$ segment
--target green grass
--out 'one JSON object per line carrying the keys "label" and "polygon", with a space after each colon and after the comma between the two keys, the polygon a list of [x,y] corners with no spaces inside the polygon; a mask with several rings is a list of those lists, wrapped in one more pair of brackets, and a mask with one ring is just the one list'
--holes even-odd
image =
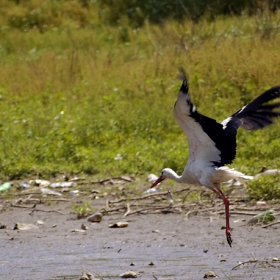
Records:
{"label": "green grass", "polygon": [[[76,10],[78,15],[60,13],[49,23],[45,23],[46,17],[40,19],[48,27],[36,28],[31,24],[22,27],[22,23],[12,23],[9,15],[1,19],[3,27],[0,31],[0,104],[1,108],[0,117],[0,176],[11,179],[39,173],[48,178],[61,172],[95,174],[99,176],[158,173],[164,167],[170,167],[181,173],[186,163],[188,149],[185,137],[173,117],[172,110],[181,83],[177,78],[179,67],[184,67],[188,73],[191,96],[199,111],[220,121],[237,110],[265,90],[280,83],[279,25],[280,14],[233,17],[222,17],[210,22],[202,19],[196,24],[186,20],[182,23],[167,21],[161,25],[153,25],[147,21],[143,27],[136,29],[126,25],[109,26],[98,20],[97,11],[93,9],[83,25],[79,15],[85,13],[85,8],[69,8]],[[280,126],[279,122],[270,128],[258,132],[239,131],[237,158],[232,166],[249,174],[254,174],[264,165],[270,168],[279,168]],[[19,6],[15,6],[9,13],[23,13]],[[44,9],[36,14],[43,17]],[[122,160],[116,160],[118,153],[122,156]],[[60,11],[67,8],[59,6]]]}
{"label": "green grass", "polygon": [[247,183],[248,189],[248,194],[250,198],[251,199],[258,200],[262,199],[263,200],[268,200],[279,199],[280,197],[280,177],[278,176],[265,176],[259,178],[255,180],[250,181]]}

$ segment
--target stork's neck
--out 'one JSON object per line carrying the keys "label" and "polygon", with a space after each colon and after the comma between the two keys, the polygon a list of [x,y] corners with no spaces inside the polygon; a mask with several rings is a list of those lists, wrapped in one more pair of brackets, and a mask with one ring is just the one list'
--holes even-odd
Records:
{"label": "stork's neck", "polygon": [[163,171],[165,174],[165,178],[169,178],[179,183],[197,184],[200,185],[199,179],[195,177],[189,170],[185,168],[184,171],[180,177],[174,170],[173,170],[169,168],[165,168]]}
{"label": "stork's neck", "polygon": [[183,177],[178,175],[175,171],[169,168],[166,168],[167,177],[175,181],[180,183],[181,181],[182,183]]}

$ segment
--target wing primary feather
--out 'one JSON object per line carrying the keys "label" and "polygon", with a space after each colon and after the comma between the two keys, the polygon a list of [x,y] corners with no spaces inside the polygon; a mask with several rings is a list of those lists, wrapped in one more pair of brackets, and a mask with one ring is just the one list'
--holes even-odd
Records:
{"label": "wing primary feather", "polygon": [[180,74],[180,78],[182,81],[182,85],[180,89],[180,93],[181,92],[184,94],[188,94],[189,89],[188,85],[188,81],[185,70],[183,68],[179,68],[180,73],[181,75]]}
{"label": "wing primary feather", "polygon": [[[267,126],[274,123],[273,118],[280,117],[280,112],[273,110],[280,107],[280,103],[268,104],[263,104],[280,97],[280,86],[276,86],[266,91],[247,105],[245,106],[230,117],[228,122],[224,121],[226,123],[225,130],[233,128],[231,126],[234,120],[234,124],[238,123],[238,127],[236,129],[241,125],[244,129],[251,130],[256,130]],[[241,122],[236,122],[237,118]]]}

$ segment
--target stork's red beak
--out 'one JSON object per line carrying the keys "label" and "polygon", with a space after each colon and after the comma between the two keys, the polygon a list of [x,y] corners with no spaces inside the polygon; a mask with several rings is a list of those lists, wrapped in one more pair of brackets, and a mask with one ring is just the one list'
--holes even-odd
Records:
{"label": "stork's red beak", "polygon": [[150,188],[153,188],[154,187],[164,180],[166,178],[164,178],[160,176],[152,185]]}

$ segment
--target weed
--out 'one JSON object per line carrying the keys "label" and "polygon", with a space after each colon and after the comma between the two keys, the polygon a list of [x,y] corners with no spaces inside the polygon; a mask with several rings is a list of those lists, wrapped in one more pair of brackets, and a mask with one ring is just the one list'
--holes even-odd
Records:
{"label": "weed", "polygon": [[248,190],[248,192],[250,199],[258,200],[260,199],[269,200],[276,199],[280,199],[280,176],[264,176],[257,179],[250,181],[247,182]]}
{"label": "weed", "polygon": [[91,207],[89,202],[84,202],[80,205],[79,203],[79,205],[74,203],[72,205],[72,209],[74,214],[76,214],[78,219],[86,217],[95,210]]}

